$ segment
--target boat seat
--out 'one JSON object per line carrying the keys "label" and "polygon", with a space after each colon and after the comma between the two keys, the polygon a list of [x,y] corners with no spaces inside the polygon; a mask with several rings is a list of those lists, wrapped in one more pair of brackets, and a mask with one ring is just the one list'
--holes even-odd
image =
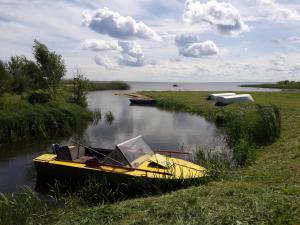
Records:
{"label": "boat seat", "polygon": [[83,163],[84,163],[88,160],[94,159],[96,157],[90,156],[83,156],[78,158],[72,161],[76,162]]}
{"label": "boat seat", "polygon": [[68,146],[60,146],[57,150],[56,148],[57,159],[66,160],[72,160],[72,156],[71,154]]}

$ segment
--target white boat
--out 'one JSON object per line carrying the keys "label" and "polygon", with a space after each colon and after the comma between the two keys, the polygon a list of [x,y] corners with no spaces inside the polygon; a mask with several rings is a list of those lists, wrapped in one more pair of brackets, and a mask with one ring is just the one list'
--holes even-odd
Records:
{"label": "white boat", "polygon": [[237,94],[235,93],[218,93],[214,94],[210,94],[207,98],[209,100],[216,100],[217,97],[224,96],[233,96]]}
{"label": "white boat", "polygon": [[219,96],[215,99],[216,103],[216,105],[226,105],[234,103],[249,102],[254,102],[254,101],[253,97],[249,94],[238,94],[240,95],[224,96]]}

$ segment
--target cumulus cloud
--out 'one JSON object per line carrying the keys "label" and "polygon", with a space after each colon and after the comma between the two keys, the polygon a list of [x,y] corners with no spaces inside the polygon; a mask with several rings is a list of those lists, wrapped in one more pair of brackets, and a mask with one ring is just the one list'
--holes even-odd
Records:
{"label": "cumulus cloud", "polygon": [[184,48],[182,48],[179,50],[180,54],[186,57],[193,57],[198,58],[206,56],[210,56],[217,55],[219,52],[219,50],[214,42],[213,42],[209,40],[207,41],[196,43],[191,44]]}
{"label": "cumulus cloud", "polygon": [[144,54],[141,45],[136,42],[129,42],[119,41],[118,43],[122,50],[122,54],[123,53],[135,58],[140,58],[144,56]]}
{"label": "cumulus cloud", "polygon": [[145,65],[144,54],[141,45],[136,42],[129,42],[119,41],[119,45],[121,46],[122,50],[123,57],[120,59],[119,60],[119,64],[122,65],[134,67],[138,67],[143,66]]}
{"label": "cumulus cloud", "polygon": [[201,42],[201,40],[199,36],[186,34],[180,34],[182,35],[177,35],[175,38],[175,42],[177,46],[185,46],[189,44],[200,42]]}
{"label": "cumulus cloud", "polygon": [[209,24],[217,29],[221,34],[226,35],[236,35],[240,33],[245,31],[249,31],[249,28],[247,24],[245,24],[239,12],[232,4],[223,2],[218,2],[214,0],[209,1],[205,3],[198,2],[198,1],[194,2],[193,0],[187,0],[184,7],[183,18],[185,22],[192,23],[205,23]]}
{"label": "cumulus cloud", "polygon": [[94,58],[95,63],[106,68],[107,69],[112,70],[117,68],[119,66],[116,63],[106,56],[100,55],[96,55]]}
{"label": "cumulus cloud", "polygon": [[117,41],[113,40],[109,40],[95,39],[87,39],[82,42],[81,47],[84,50],[100,51],[111,50],[121,50],[121,49]]}
{"label": "cumulus cloud", "polygon": [[105,34],[115,38],[124,39],[131,39],[136,38],[149,39],[157,41],[161,41],[161,37],[152,29],[148,26],[142,22],[136,22],[132,17],[128,16],[123,16],[116,12],[112,11],[105,7],[91,12],[86,10],[83,14],[83,22],[82,20],[83,25],[87,26],[93,30],[101,34]]}
{"label": "cumulus cloud", "polygon": [[300,19],[300,12],[292,8],[287,5],[278,3],[276,0],[256,0],[257,5],[263,16],[264,17],[271,20],[278,22],[295,21],[299,21]]}
{"label": "cumulus cloud", "polygon": [[143,50],[141,45],[134,41],[121,41],[111,40],[91,39],[87,39],[82,42],[82,49],[101,52],[102,53],[95,56],[94,61],[99,65],[104,67],[108,69],[116,69],[120,66],[141,67],[147,64],[151,65],[155,65],[158,63],[154,60],[145,59]]}
{"label": "cumulus cloud", "polygon": [[205,41],[201,41],[199,37],[194,35],[188,35],[182,34],[175,37],[175,44],[177,45],[179,52],[179,54],[185,57],[189,57],[198,58],[210,56],[217,55],[221,52],[214,42],[209,40]]}

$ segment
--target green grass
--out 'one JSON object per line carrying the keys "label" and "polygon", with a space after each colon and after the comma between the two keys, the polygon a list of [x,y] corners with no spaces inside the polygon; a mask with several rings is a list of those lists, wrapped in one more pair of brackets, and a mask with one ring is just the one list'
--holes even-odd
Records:
{"label": "green grass", "polygon": [[[300,224],[300,102],[300,93],[252,93],[256,103],[263,105],[274,104],[281,110],[281,136],[272,143],[265,143],[254,148],[259,147],[255,161],[249,166],[227,171],[221,178],[203,185],[197,185],[189,188],[158,196],[128,200],[119,203],[94,205],[78,204],[68,198],[55,207],[49,207],[45,214],[42,207],[36,207],[42,210],[33,210],[26,213],[26,220],[22,220],[19,224],[112,224],[233,224]],[[176,110],[187,111],[200,114],[213,121],[225,112],[232,112],[247,109],[247,105],[243,104],[230,105],[225,107],[215,107],[212,102],[208,102],[204,99],[208,93],[204,92],[149,92],[144,93],[157,99],[162,98],[167,102],[172,101],[177,106]],[[18,214],[11,214],[15,216],[4,214],[13,221]],[[257,110],[254,104],[251,112]],[[14,208],[9,207],[10,211],[15,212]],[[40,219],[35,215],[43,215]],[[0,208],[4,201],[0,201]],[[10,220],[6,220],[11,225]],[[21,210],[21,216],[24,215]],[[19,204],[23,204],[24,200]]]}

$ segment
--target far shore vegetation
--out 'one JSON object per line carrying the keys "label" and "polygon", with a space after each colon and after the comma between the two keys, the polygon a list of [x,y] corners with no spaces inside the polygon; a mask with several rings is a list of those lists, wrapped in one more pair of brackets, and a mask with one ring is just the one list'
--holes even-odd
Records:
{"label": "far shore vegetation", "polygon": [[252,87],[265,88],[282,89],[299,89],[300,91],[300,81],[295,81],[283,80],[285,81],[280,81],[275,83],[271,83],[253,84],[245,84],[239,86],[241,87]]}
{"label": "far shore vegetation", "polygon": [[[88,81],[86,89],[88,90],[86,91],[96,91],[113,90],[128,90],[130,89],[130,85],[125,82],[119,81]],[[63,82],[67,89],[68,88],[72,88],[73,82],[74,81],[69,79],[67,80],[63,80]]]}
{"label": "far shore vegetation", "polygon": [[66,67],[62,56],[53,51],[50,51],[47,46],[35,40],[33,46],[33,59],[29,59],[21,55],[12,56],[7,62],[0,60],[0,143],[10,142],[22,139],[26,139],[39,136],[43,138],[52,137],[62,132],[67,133],[83,127],[93,120],[95,116],[99,116],[99,112],[95,113],[91,112],[87,107],[86,92],[92,90],[122,89],[128,89],[129,87],[126,83],[120,82],[115,82],[101,83],[88,81],[79,69],[74,72],[73,78],[67,82],[63,79],[66,74]]}
{"label": "far shore vegetation", "polygon": [[[53,186],[52,198],[46,201],[41,199],[37,194],[28,189],[12,194],[1,194],[0,199],[0,218],[4,224],[135,224],[268,224],[300,224],[300,173],[299,169],[300,161],[299,146],[300,126],[300,93],[275,92],[271,93],[257,92],[251,93],[256,103],[244,103],[234,104],[223,107],[216,107],[213,102],[205,100],[209,92],[169,92],[143,92],[141,93],[157,100],[158,107],[165,110],[182,111],[202,115],[207,119],[218,124],[227,136],[229,143],[236,155],[238,162],[235,168],[218,166],[224,171],[208,182],[196,184],[189,188],[162,195],[145,197],[130,199],[126,192],[122,192],[122,186],[118,189],[113,189],[103,181],[99,182],[91,180],[84,184],[82,188],[66,194],[62,193],[58,184]],[[208,156],[200,153],[198,160],[207,165]]]}

